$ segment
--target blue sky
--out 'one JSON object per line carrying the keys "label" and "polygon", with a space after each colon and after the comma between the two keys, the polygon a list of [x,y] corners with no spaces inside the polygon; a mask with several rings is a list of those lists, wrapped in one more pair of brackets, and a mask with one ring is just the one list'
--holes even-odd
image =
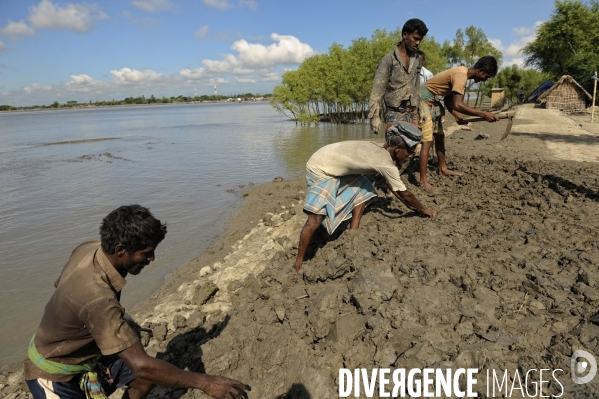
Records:
{"label": "blue sky", "polygon": [[453,40],[457,29],[473,25],[484,30],[492,43],[504,53],[504,65],[522,64],[523,58],[517,51],[534,38],[534,28],[549,18],[554,8],[553,0],[413,0],[409,1],[379,0],[292,1],[282,0],[78,0],[0,0],[0,104],[21,105],[48,104],[55,102],[122,99],[129,96],[167,96],[212,94],[216,82],[218,94],[251,93],[270,93],[284,70],[296,68],[305,58],[318,53],[325,53],[334,42],[347,46],[357,37],[369,37],[377,29],[395,30],[411,18],[421,18],[436,41]]}

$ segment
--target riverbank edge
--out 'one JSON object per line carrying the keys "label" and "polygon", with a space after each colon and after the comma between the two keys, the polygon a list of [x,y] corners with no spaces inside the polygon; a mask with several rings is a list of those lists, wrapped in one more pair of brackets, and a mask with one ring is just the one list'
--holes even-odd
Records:
{"label": "riverbank edge", "polygon": [[[304,177],[295,176],[286,180],[281,177],[276,177],[270,182],[245,187],[239,191],[235,208],[210,246],[205,252],[181,265],[164,277],[165,282],[148,297],[140,301],[127,310],[140,325],[147,327],[165,326],[171,334],[160,339],[150,339],[146,336],[143,342],[151,355],[155,355],[165,343],[174,337],[172,333],[177,330],[174,316],[179,315],[189,316],[198,312],[208,314],[203,320],[207,322],[216,318],[228,309],[227,285],[235,271],[229,269],[234,266],[230,260],[238,258],[239,247],[251,237],[255,240],[273,243],[277,239],[267,235],[284,223],[288,226],[293,223],[287,223],[291,217],[301,212],[305,183]],[[22,360],[5,365],[0,368],[0,397],[11,398],[28,397],[28,390],[25,385],[22,369]],[[206,282],[218,280],[218,295],[211,296],[206,303],[199,305],[192,305],[193,296],[186,292],[191,288],[201,288]],[[279,250],[273,244],[270,252],[264,246],[258,247],[257,252],[265,251],[263,255],[272,257],[272,249]],[[243,270],[239,277],[260,273],[253,267],[252,270]]]}

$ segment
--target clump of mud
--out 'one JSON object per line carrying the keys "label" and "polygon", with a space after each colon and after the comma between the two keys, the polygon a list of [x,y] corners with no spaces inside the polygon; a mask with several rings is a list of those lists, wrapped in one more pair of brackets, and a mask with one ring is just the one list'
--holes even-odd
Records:
{"label": "clump of mud", "polygon": [[[596,382],[576,386],[570,377],[570,355],[579,348],[599,355],[599,245],[596,238],[599,195],[598,164],[550,160],[542,141],[514,136],[499,143],[500,124],[492,130],[485,125],[472,132],[458,131],[448,141],[450,166],[466,174],[455,179],[439,178],[431,167],[429,181],[439,189],[435,195],[417,189],[417,162],[410,164],[403,173],[409,189],[439,214],[434,220],[420,218],[383,190],[382,180],[374,180],[380,194],[368,207],[358,232],[342,228],[331,237],[321,229],[315,235],[301,274],[291,272],[299,233],[305,218],[301,211],[303,181],[277,182],[276,186],[261,186],[245,200],[252,201],[233,237],[252,229],[243,239],[230,239],[206,255],[210,260],[195,259],[157,294],[137,308],[136,320],[153,331],[153,339],[143,339],[149,353],[187,369],[239,379],[253,386],[249,398],[276,398],[317,399],[338,397],[339,368],[479,368],[477,391],[482,399],[486,397],[485,370],[508,371],[508,387],[519,386],[515,380],[517,371],[522,388],[533,394],[539,381],[538,371],[525,387],[524,374],[531,369],[563,369],[555,374],[562,385],[545,375],[542,394],[573,398],[598,397],[599,389]],[[156,387],[150,398],[205,398],[200,391]],[[473,140],[480,133],[490,134],[490,140]],[[234,251],[226,256],[230,244]]]}
{"label": "clump of mud", "polygon": [[[439,213],[434,221],[419,217],[382,191],[367,209],[359,231],[342,231],[329,238],[322,230],[314,237],[309,258],[299,276],[290,271],[297,236],[292,239],[286,251],[278,251],[266,265],[263,273],[228,285],[232,308],[220,317],[220,323],[209,340],[201,334],[169,353],[181,366],[198,364],[200,343],[202,371],[238,378],[254,386],[250,398],[337,398],[339,368],[480,368],[478,391],[483,398],[486,391],[483,369],[508,370],[510,388],[517,369],[521,378],[528,369],[563,369],[556,374],[564,388],[554,381],[543,384],[543,395],[561,394],[568,398],[597,396],[597,384],[574,385],[570,377],[570,355],[579,348],[598,354],[599,250],[595,232],[598,224],[599,168],[594,164],[542,161],[528,161],[457,153],[452,160],[465,175],[455,179],[431,178],[439,193],[427,197],[415,187],[410,188]],[[176,398],[202,397],[198,391],[178,391]],[[176,391],[162,389],[151,397],[171,397]],[[406,169],[409,182],[414,180],[415,163]],[[533,380],[529,380],[529,392],[534,392]]]}
{"label": "clump of mud", "polygon": [[89,161],[93,160],[104,161],[108,163],[112,163],[112,160],[122,160],[131,162],[131,161],[122,157],[115,156],[108,152],[104,153],[97,154],[89,154],[83,155],[79,157],[75,160],[71,160],[70,162],[78,162]]}

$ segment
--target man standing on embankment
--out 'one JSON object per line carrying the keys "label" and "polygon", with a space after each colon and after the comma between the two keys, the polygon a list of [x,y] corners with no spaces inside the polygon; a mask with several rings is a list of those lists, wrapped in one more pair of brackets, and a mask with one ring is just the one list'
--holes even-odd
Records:
{"label": "man standing on embankment", "polygon": [[418,127],[419,120],[418,111],[420,100],[420,75],[422,65],[418,50],[418,46],[428,31],[424,22],[418,19],[409,19],[402,28],[402,40],[394,50],[384,56],[379,63],[375,75],[369,102],[369,112],[370,124],[373,132],[377,134],[381,128],[379,113],[381,100],[384,101],[386,110],[384,132],[396,121],[405,121]]}

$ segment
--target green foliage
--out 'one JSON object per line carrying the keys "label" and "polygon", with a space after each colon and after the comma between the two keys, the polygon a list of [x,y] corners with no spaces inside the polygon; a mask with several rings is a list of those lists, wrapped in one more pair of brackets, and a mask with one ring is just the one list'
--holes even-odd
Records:
{"label": "green foliage", "polygon": [[591,0],[589,4],[582,1],[564,0],[556,0],[555,9],[550,19],[542,24],[537,30],[537,35],[535,40],[524,47],[522,51],[526,56],[526,64],[536,67],[550,75],[553,80],[557,80],[564,75],[570,75],[588,91],[592,92],[593,83],[589,77],[599,68],[599,1]]}
{"label": "green foliage", "polygon": [[527,96],[542,83],[550,79],[549,75],[533,69],[521,69],[515,64],[510,67],[507,67],[498,72],[497,76],[488,80],[482,90],[483,94],[490,97],[492,88],[504,88],[506,91],[506,97],[511,101],[516,101],[520,88],[523,87],[525,92],[525,96]]}
{"label": "green foliage", "polygon": [[[461,28],[456,31],[456,36],[452,43],[446,40],[443,44],[442,51],[451,66],[456,66],[460,65],[464,66],[471,67],[481,58],[485,56],[493,56],[497,61],[498,65],[501,65],[502,59],[502,53],[493,46],[482,29],[472,26],[468,26],[463,32]],[[483,83],[477,84],[473,81],[469,80],[466,89],[468,100],[471,91],[477,91],[479,94],[485,90],[486,85]],[[480,94],[477,98],[477,103],[480,96]]]}
{"label": "green foliage", "polygon": [[435,41],[434,37],[425,37],[421,43],[419,47],[426,55],[426,68],[431,71],[434,75],[439,73],[447,69],[448,63],[448,56],[444,53],[443,48],[439,43]]}
{"label": "green foliage", "polygon": [[456,31],[456,36],[453,42],[445,41],[443,45],[443,51],[447,58],[450,65],[456,66],[459,65],[470,67],[474,65],[478,59],[489,55],[495,57],[499,65],[501,65],[502,59],[502,53],[493,46],[482,29],[472,26],[468,26],[463,32],[461,28]]}
{"label": "green foliage", "polygon": [[[373,80],[378,64],[383,56],[394,49],[397,43],[401,41],[401,29],[390,32],[383,30],[376,30],[369,39],[361,37],[353,41],[347,49],[336,43],[332,44],[327,54],[316,55],[307,59],[294,71],[286,71],[282,77],[282,83],[274,88],[270,104],[280,113],[298,122],[305,123],[317,122],[321,119],[339,122],[358,120],[365,120],[367,113],[367,107]],[[432,38],[423,40],[422,45],[427,54],[427,63],[434,70],[443,70],[446,62],[440,45]]]}

